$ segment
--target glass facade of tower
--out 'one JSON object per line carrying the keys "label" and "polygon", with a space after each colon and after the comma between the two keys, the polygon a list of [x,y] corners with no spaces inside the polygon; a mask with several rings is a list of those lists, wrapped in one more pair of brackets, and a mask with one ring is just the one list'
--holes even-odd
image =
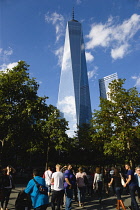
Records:
{"label": "glass facade of tower", "polygon": [[99,83],[100,95],[101,98],[109,99],[109,97],[107,93],[109,92],[109,86],[108,88],[109,84],[114,80],[117,80],[118,78],[118,77],[117,73],[113,73],[115,74],[112,74],[102,78],[103,79],[99,79]]}
{"label": "glass facade of tower", "polygon": [[57,108],[63,113],[67,121],[69,121],[69,125],[70,131],[69,129],[68,134],[69,136],[73,136],[75,131],[77,130],[77,125],[81,126],[84,123],[89,123],[91,118],[91,107],[89,89],[87,73],[87,69],[85,55],[85,51],[83,38],[82,29],[81,23],[75,20],[70,20],[72,21],[68,21],[66,31],[64,49],[62,64],[61,75],[60,80],[58,100]]}

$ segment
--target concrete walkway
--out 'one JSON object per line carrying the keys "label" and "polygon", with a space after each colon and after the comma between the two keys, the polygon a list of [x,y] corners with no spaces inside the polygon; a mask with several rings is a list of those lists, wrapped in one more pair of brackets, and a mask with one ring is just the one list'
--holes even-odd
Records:
{"label": "concrete walkway", "polygon": [[[103,198],[101,204],[99,204],[98,200],[97,200],[94,195],[92,198],[88,197],[86,197],[85,206],[84,210],[104,210],[112,210],[116,209],[116,196],[112,196],[107,198]],[[15,201],[19,192],[24,189],[25,189],[26,185],[23,185],[19,184],[21,185],[16,185],[16,188],[12,190],[12,191],[9,202],[8,207],[9,210],[15,209]],[[122,197],[125,205],[126,207],[130,206],[131,202],[130,195],[123,195]],[[78,209],[82,209],[82,207],[78,207],[76,202],[73,202],[73,208],[71,208],[75,210]],[[47,210],[51,210],[51,207],[48,207]],[[125,208],[128,209],[130,208]]]}

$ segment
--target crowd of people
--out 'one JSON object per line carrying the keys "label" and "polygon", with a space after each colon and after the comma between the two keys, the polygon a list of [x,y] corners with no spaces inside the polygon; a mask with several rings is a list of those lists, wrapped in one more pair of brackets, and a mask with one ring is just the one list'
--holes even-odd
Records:
{"label": "crowd of people", "polygon": [[[49,166],[43,174],[43,177],[38,169],[33,169],[33,178],[28,182],[27,186],[24,191],[24,193],[30,195],[32,205],[35,210],[46,210],[49,204],[53,210],[60,210],[61,207],[63,207],[67,210],[72,210],[72,203],[73,199],[77,202],[78,207],[84,208],[85,200],[85,195],[93,197],[96,196],[101,204],[103,196],[109,197],[111,188],[117,199],[116,208],[125,210],[126,208],[123,201],[122,196],[123,189],[130,194],[131,202],[130,208],[134,210],[138,210],[139,208],[138,204],[140,201],[140,166],[137,166],[133,171],[129,165],[130,164],[126,163],[123,171],[121,168],[113,167],[110,169],[98,167],[93,171],[92,169],[86,169],[82,167],[76,168],[78,169],[73,168],[71,164],[63,167],[60,165],[58,163],[53,171]],[[14,184],[12,180],[12,174],[15,173],[15,169],[8,165],[5,169],[1,170],[1,176],[0,185],[1,193],[3,190],[3,196],[1,196],[1,210],[8,210],[7,206],[9,200],[10,194]],[[138,199],[137,203],[136,195],[137,193]],[[51,203],[48,203],[50,199]]]}

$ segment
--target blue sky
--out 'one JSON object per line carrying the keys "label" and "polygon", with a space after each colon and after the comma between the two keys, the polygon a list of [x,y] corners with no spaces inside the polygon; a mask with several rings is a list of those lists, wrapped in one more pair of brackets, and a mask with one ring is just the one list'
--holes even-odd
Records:
{"label": "blue sky", "polygon": [[56,106],[57,102],[61,68],[61,62],[63,51],[66,25],[67,21],[72,19],[72,8],[75,7],[75,19],[82,23],[86,53],[89,82],[92,110],[98,109],[99,101],[99,90],[98,79],[113,73],[118,73],[118,78],[126,78],[125,87],[126,89],[136,86],[140,92],[140,0],[0,0],[0,70],[4,70],[6,68],[12,68],[20,60],[26,61],[30,66],[30,73],[31,77],[35,77],[40,86],[38,93],[40,97],[45,95],[49,97],[47,103],[52,104]]}

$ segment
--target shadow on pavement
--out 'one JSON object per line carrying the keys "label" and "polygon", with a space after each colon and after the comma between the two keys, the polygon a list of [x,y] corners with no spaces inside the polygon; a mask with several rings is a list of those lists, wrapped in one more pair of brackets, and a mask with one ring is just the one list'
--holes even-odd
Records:
{"label": "shadow on pavement", "polygon": [[[103,198],[101,203],[101,205],[97,199],[97,196],[95,194],[91,197],[87,196],[85,202],[84,208],[82,207],[78,207],[78,203],[74,201],[73,202],[72,206],[74,210],[82,209],[89,210],[112,210],[116,209],[116,196],[112,196],[106,197]],[[8,209],[11,210],[15,209],[15,202],[19,192],[24,189],[25,189],[26,185],[17,185],[15,189],[13,189],[11,194],[9,202]],[[130,195],[123,195],[122,198],[126,207],[130,205]],[[47,210],[51,210],[51,207],[48,207]],[[62,208],[63,210],[66,208]]]}

